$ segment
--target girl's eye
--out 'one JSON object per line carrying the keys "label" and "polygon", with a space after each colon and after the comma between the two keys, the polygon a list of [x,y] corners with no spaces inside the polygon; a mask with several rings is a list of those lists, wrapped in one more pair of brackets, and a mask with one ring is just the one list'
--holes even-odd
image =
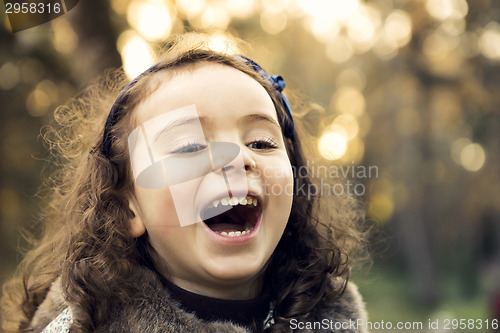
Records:
{"label": "girl's eye", "polygon": [[188,145],[184,145],[178,149],[172,152],[174,154],[186,154],[198,152],[206,148],[206,145],[196,144],[186,144]]}
{"label": "girl's eye", "polygon": [[271,150],[277,148],[278,146],[272,139],[268,138],[266,139],[256,140],[252,142],[247,145],[250,148],[260,150]]}

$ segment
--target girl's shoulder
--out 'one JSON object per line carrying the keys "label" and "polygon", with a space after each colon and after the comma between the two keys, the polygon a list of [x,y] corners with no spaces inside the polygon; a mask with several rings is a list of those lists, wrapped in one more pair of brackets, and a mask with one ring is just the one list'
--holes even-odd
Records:
{"label": "girl's shoulder", "polygon": [[[326,319],[339,324],[348,323],[344,325],[351,328],[341,331],[344,332],[367,333],[368,331],[365,324],[368,318],[366,307],[358,288],[353,282],[349,281],[346,286],[344,293],[339,297],[328,300],[322,307],[319,303],[317,308],[310,315],[309,319],[316,321],[320,321]],[[343,282],[343,280],[334,278],[331,282],[335,287],[339,287]]]}
{"label": "girl's shoulder", "polygon": [[347,312],[358,312],[360,316],[366,313],[365,304],[356,284],[349,280],[347,284],[344,292],[342,296],[339,300],[340,305],[346,308]]}
{"label": "girl's shoulder", "polygon": [[[144,329],[138,331],[143,332],[150,332],[157,331],[156,323],[161,322],[166,324],[164,332],[180,332],[179,328],[196,327],[193,331],[220,332],[247,332],[246,330],[227,323],[203,323],[192,315],[184,312],[174,303],[170,299],[159,280],[154,278],[154,273],[147,271],[142,273],[143,281],[139,285],[137,295],[131,300],[131,304],[126,304],[126,311],[121,311],[115,321],[127,328],[121,331],[127,331],[130,321]],[[31,324],[34,333],[67,333],[73,321],[74,313],[77,309],[71,309],[65,302],[59,278],[53,284],[44,301],[37,310]],[[344,292],[340,297],[331,299],[317,305],[307,316],[307,321],[320,322],[325,319],[341,323],[362,320],[367,321],[367,315],[362,298],[355,284],[349,281]],[[345,332],[366,333],[366,327],[361,326],[356,329],[343,331]],[[331,279],[332,284],[337,287],[343,283],[340,279]],[[174,320],[179,327],[172,327],[168,322]],[[164,309],[161,313],[157,312],[158,307]],[[123,318],[124,312],[128,314],[127,318]],[[130,314],[134,315],[131,320]]]}
{"label": "girl's shoulder", "polygon": [[347,317],[350,317],[355,320],[360,319],[366,321],[367,319],[367,314],[366,307],[358,288],[354,283],[349,281],[347,285],[344,293],[338,301],[338,306],[344,310],[340,312],[347,314]]}

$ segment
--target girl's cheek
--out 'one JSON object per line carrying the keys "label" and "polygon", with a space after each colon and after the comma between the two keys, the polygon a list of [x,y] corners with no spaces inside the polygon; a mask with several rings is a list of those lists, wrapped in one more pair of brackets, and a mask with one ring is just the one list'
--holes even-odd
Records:
{"label": "girl's cheek", "polygon": [[142,212],[145,218],[145,223],[147,227],[152,228],[170,229],[182,226],[193,224],[197,222],[197,216],[194,203],[200,186],[201,179],[196,179],[171,186],[167,186],[167,189],[161,190],[138,188],[136,193],[140,203]]}
{"label": "girl's cheek", "polygon": [[279,195],[288,194],[293,195],[293,174],[291,165],[287,157],[282,157],[267,161],[261,171],[264,181],[266,185],[266,192],[269,194],[274,194]]}
{"label": "girl's cheek", "polygon": [[178,222],[173,203],[171,193],[167,190],[157,190],[137,188],[136,193],[140,206],[142,218],[145,225],[148,230],[152,230],[176,225]]}

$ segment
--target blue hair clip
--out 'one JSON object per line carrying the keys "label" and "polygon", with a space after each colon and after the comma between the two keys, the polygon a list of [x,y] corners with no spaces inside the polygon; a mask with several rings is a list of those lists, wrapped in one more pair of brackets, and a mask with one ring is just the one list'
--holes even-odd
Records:
{"label": "blue hair clip", "polygon": [[280,75],[270,75],[259,65],[254,61],[244,56],[239,55],[235,55],[234,58],[241,60],[251,67],[253,70],[261,75],[261,77],[270,82],[274,89],[278,91],[280,95],[286,116],[284,127],[284,135],[288,138],[292,138],[294,133],[294,123],[293,118],[291,112],[291,107],[289,102],[285,95],[282,92],[286,85],[284,78]]}

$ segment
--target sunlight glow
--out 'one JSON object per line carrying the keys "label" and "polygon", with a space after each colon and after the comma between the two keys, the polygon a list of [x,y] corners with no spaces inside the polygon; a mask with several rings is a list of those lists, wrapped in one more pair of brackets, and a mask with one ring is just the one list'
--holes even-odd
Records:
{"label": "sunlight glow", "polygon": [[218,33],[210,35],[208,45],[209,49],[219,52],[229,54],[237,54],[241,52],[236,44],[233,39],[232,35],[226,35],[221,33]]}
{"label": "sunlight glow", "polygon": [[68,54],[74,52],[78,45],[78,37],[75,32],[68,20],[63,17],[59,19],[51,21],[51,26],[54,33],[52,37],[52,41],[55,49],[59,52]]}
{"label": "sunlight glow", "polygon": [[29,114],[34,117],[39,117],[44,115],[48,113],[49,107],[57,101],[58,95],[58,88],[52,81],[48,80],[44,80],[36,86],[36,87],[28,96],[26,100],[26,108]]}
{"label": "sunlight glow", "polygon": [[324,20],[328,19],[333,20],[338,20],[344,23],[351,15],[355,13],[358,8],[359,4],[359,0],[296,0],[298,5],[306,14],[311,16],[317,19]]}
{"label": "sunlight glow", "polygon": [[410,41],[412,34],[412,26],[410,16],[406,12],[399,10],[394,10],[386,19],[384,27],[384,37],[388,42],[396,47],[401,47],[405,45]]}
{"label": "sunlight glow", "polygon": [[371,218],[377,222],[382,223],[388,222],[388,220],[392,217],[394,210],[394,202],[391,196],[382,193],[378,193],[371,196],[369,200],[368,209],[368,213]]}
{"label": "sunlight glow", "polygon": [[349,163],[358,163],[362,160],[364,153],[364,144],[363,140],[358,137],[357,137],[350,141],[349,140],[347,147],[345,155],[340,159],[340,162]]}
{"label": "sunlight glow", "polygon": [[434,61],[443,59],[448,58],[451,53],[458,45],[459,41],[458,37],[450,36],[445,35],[442,31],[436,31],[425,38],[423,45],[423,52],[429,59]]}
{"label": "sunlight glow", "polygon": [[379,12],[374,8],[367,6],[360,6],[357,14],[351,16],[347,23],[347,33],[350,39],[353,41],[354,47],[358,53],[363,53],[372,48],[376,40],[378,30],[381,24],[381,18]]}
{"label": "sunlight glow", "polygon": [[129,78],[134,78],[148,68],[153,64],[153,58],[152,51],[148,43],[133,31],[129,30],[121,34],[117,43],[119,52],[121,53],[123,65],[125,72]]}
{"label": "sunlight glow", "polygon": [[231,19],[227,9],[222,3],[217,3],[206,7],[201,14],[200,20],[200,24],[203,29],[214,29],[214,28],[223,30],[226,29],[229,24]]}
{"label": "sunlight glow", "polygon": [[[306,29],[310,31],[317,40],[326,44],[330,44],[329,58],[336,63],[347,61],[351,56],[352,51],[346,52],[339,51],[337,56],[332,48],[332,44],[339,43],[337,36],[342,27],[358,10],[359,4],[359,0],[295,0],[296,8],[305,14],[304,22]],[[359,22],[354,22],[353,28],[365,23]],[[349,43],[348,49],[353,49]]]}
{"label": "sunlight glow", "polygon": [[[374,4],[358,0],[287,0],[303,13],[302,19],[305,27],[318,41],[324,44],[327,57],[334,63],[343,63],[348,61],[356,54],[362,54],[372,49],[380,59],[386,60],[395,56],[400,48],[408,44],[412,36],[412,24],[410,16],[405,10],[392,10],[384,20],[382,14],[392,9],[392,4],[388,3],[387,6],[382,6],[378,3]],[[459,23],[455,24],[449,23],[451,29],[459,30]],[[459,20],[456,15],[451,19]],[[453,2],[462,0],[449,0]]]}
{"label": "sunlight glow", "polygon": [[440,29],[451,35],[456,36],[462,35],[465,32],[466,28],[466,20],[462,18],[463,19],[449,19],[445,21],[441,24]]}
{"label": "sunlight glow", "polygon": [[339,88],[347,86],[355,89],[361,92],[365,88],[366,82],[366,78],[363,72],[356,68],[349,68],[345,69],[337,75],[336,82],[337,87]]}
{"label": "sunlight glow", "polygon": [[486,156],[485,152],[481,145],[476,143],[470,143],[463,148],[460,154],[460,160],[461,164],[466,170],[474,172],[480,170],[483,166],[485,162]]}
{"label": "sunlight glow", "polygon": [[373,51],[379,58],[383,60],[387,60],[393,58],[396,54],[397,56],[398,48],[393,44],[395,43],[390,43],[384,35],[383,34],[382,38],[379,38],[376,43],[373,49]]}
{"label": "sunlight glow", "polygon": [[430,15],[436,19],[443,21],[450,18],[455,19],[459,19],[464,18],[467,14],[469,9],[466,0],[426,0],[426,8]]}
{"label": "sunlight glow", "polygon": [[34,117],[38,117],[46,114],[47,110],[50,105],[50,100],[46,93],[39,89],[34,89],[28,96],[26,100],[26,108],[29,114]]}
{"label": "sunlight glow", "polygon": [[342,63],[347,61],[353,56],[354,50],[352,45],[350,39],[339,34],[335,39],[331,40],[326,46],[326,50],[325,51],[327,56],[332,62],[337,63]]}
{"label": "sunlight glow", "polygon": [[170,34],[172,27],[172,19],[167,6],[164,2],[152,1],[147,2],[139,1],[134,1],[128,8],[127,18],[130,24],[145,38],[150,41],[158,41],[164,39]]}
{"label": "sunlight glow", "polygon": [[177,0],[176,2],[176,6],[182,11],[190,18],[191,18],[200,14],[204,9],[206,5],[206,0]]}
{"label": "sunlight glow", "polygon": [[329,131],[323,134],[319,140],[318,145],[318,149],[321,155],[325,158],[331,160],[336,160],[342,158],[346,152],[347,148],[347,141],[345,135],[346,134],[336,130],[334,131]]}
{"label": "sunlight glow", "polygon": [[274,35],[279,33],[285,29],[287,24],[287,16],[285,12],[280,10],[275,9],[271,7],[272,8],[265,9],[261,14],[260,20],[263,30],[270,34]]}
{"label": "sunlight glow", "polygon": [[347,139],[350,140],[354,139],[358,135],[359,131],[359,125],[357,119],[351,114],[342,114],[338,116],[337,116],[333,122],[333,125],[335,125],[339,126],[344,129]]}
{"label": "sunlight glow", "polygon": [[461,165],[461,155],[462,151],[467,145],[471,144],[471,143],[470,139],[466,138],[462,138],[455,140],[452,145],[450,150],[451,156],[455,163]]}
{"label": "sunlight glow", "polygon": [[340,31],[341,27],[337,21],[329,19],[325,20],[312,17],[307,17],[304,22],[305,28],[320,42],[326,44],[330,40],[336,37],[336,36]]}
{"label": "sunlight glow", "polygon": [[332,103],[334,108],[337,112],[344,113],[349,113],[355,116],[360,116],[365,110],[366,104],[365,99],[362,93],[358,90],[351,87],[343,87],[338,90],[332,97]]}
{"label": "sunlight glow", "polygon": [[495,22],[489,22],[486,26],[478,41],[478,46],[482,54],[488,58],[496,60],[500,60],[500,25]]}
{"label": "sunlight glow", "polygon": [[230,15],[236,18],[243,19],[250,17],[253,13],[255,9],[255,0],[227,0],[226,3],[227,8]]}

